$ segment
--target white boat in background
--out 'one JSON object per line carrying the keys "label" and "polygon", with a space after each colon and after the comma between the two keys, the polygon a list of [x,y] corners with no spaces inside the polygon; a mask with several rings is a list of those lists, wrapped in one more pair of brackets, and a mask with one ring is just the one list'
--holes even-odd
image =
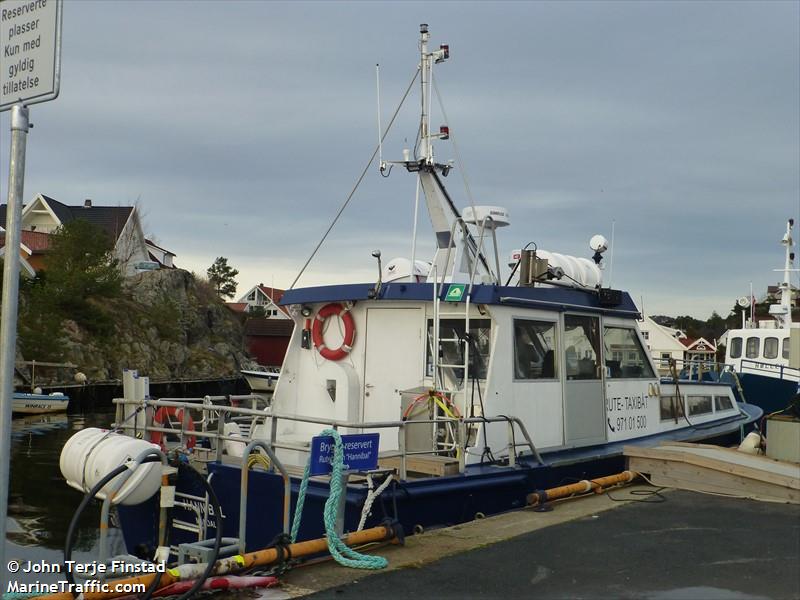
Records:
{"label": "white boat in background", "polygon": [[70,401],[69,397],[60,392],[56,392],[49,394],[42,394],[15,392],[13,396],[12,405],[12,414],[26,415],[65,412],[67,409]]}
{"label": "white boat in background", "polygon": [[259,369],[244,369],[240,371],[247,382],[252,392],[256,393],[261,392],[273,392],[281,371],[277,368],[262,367]]}
{"label": "white boat in background", "polygon": [[[773,327],[764,327],[752,322],[740,329],[732,329],[727,332],[725,364],[730,366],[736,372],[741,383],[746,401],[758,405],[768,414],[786,408],[791,399],[798,391],[800,384],[800,356],[792,356],[793,352],[800,355],[798,348],[792,349],[792,336],[800,337],[800,324],[792,319],[792,295],[791,274],[797,271],[793,267],[794,256],[792,235],[793,219],[789,219],[781,243],[785,250],[785,259],[783,271],[783,280],[778,289],[778,302],[769,306],[769,313],[774,319]],[[749,299],[742,297],[739,305],[744,307],[751,303]]]}

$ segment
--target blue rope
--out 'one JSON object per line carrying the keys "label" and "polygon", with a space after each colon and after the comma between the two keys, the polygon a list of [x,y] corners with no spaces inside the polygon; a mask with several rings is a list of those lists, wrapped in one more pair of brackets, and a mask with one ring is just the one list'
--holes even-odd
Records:
{"label": "blue rope", "polygon": [[[342,442],[339,432],[333,429],[325,429],[319,435],[333,437],[334,441],[334,452],[330,482],[330,492],[325,504],[323,516],[329,552],[338,563],[351,568],[370,569],[376,570],[384,568],[389,564],[385,558],[378,556],[371,556],[359,553],[349,547],[340,539],[335,530],[339,503],[342,494],[343,448]],[[303,507],[307,490],[310,473],[310,456],[309,461],[306,465],[298,496],[291,532],[292,543],[296,541],[300,525]]]}

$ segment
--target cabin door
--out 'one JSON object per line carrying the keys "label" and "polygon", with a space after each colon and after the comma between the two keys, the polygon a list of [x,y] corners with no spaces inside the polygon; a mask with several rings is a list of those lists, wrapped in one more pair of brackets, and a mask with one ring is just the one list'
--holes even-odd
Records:
{"label": "cabin door", "polygon": [[[424,331],[425,319],[421,308],[369,308],[367,312],[366,353],[362,413],[364,421],[399,421],[401,417],[401,404],[400,391],[423,385],[424,349]],[[398,449],[398,429],[385,428],[376,431],[381,434],[380,450]]]}
{"label": "cabin door", "polygon": [[564,390],[564,420],[565,444],[573,446],[582,446],[606,442],[606,422],[604,392],[602,376],[601,335],[599,316],[565,314],[563,340],[565,373]]}

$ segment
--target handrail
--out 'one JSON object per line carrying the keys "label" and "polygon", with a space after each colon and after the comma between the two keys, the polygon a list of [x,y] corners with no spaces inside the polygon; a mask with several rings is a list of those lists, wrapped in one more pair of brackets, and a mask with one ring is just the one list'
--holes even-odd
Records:
{"label": "handrail", "polygon": [[789,379],[793,381],[800,380],[800,368],[793,367],[786,365],[780,365],[772,363],[767,363],[750,359],[741,359],[740,364],[740,371],[743,372],[745,368],[753,369],[758,372],[776,372],[780,374],[780,379]]}
{"label": "handrail", "polygon": [[[405,451],[405,428],[410,425],[451,423],[457,426],[459,431],[457,447],[460,451],[459,472],[464,473],[467,435],[467,425],[502,422],[508,423],[508,460],[511,467],[516,466],[516,447],[526,445],[539,464],[544,464],[523,422],[518,417],[505,415],[461,418],[441,417],[434,419],[423,419],[367,422],[320,418],[311,416],[275,413],[269,408],[264,410],[220,405],[198,405],[191,399],[185,402],[152,399],[136,400],[118,398],[113,400],[113,404],[143,406],[153,409],[160,407],[184,408],[184,416],[188,415],[188,410],[215,412],[219,414],[219,425],[216,431],[201,430],[189,430],[187,419],[183,420],[180,430],[156,426],[149,422],[145,424],[144,431],[178,434],[183,444],[188,436],[217,441],[216,454],[218,460],[221,456],[221,442],[228,441],[247,443],[254,441],[249,438],[223,434],[222,429],[225,414],[247,415],[260,419],[271,419],[269,440],[265,444],[272,450],[278,448],[310,453],[310,446],[286,443],[277,441],[277,425],[279,420],[322,425],[336,429],[342,428],[355,429],[397,429],[402,433],[398,438],[401,462],[400,479],[407,479],[406,460],[409,455],[430,453],[426,451]],[[124,422],[111,425],[124,432],[137,429],[135,425]],[[517,443],[515,437],[515,425],[525,441]]]}

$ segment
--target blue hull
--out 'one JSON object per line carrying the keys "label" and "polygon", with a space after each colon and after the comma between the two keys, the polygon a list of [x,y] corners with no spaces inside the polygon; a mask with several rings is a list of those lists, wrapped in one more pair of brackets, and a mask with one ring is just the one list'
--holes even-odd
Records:
{"label": "blue hull", "polygon": [[792,380],[749,373],[741,373],[739,377],[746,401],[759,407],[767,414],[783,410],[787,407],[792,399],[798,392],[798,383]]}
{"label": "blue hull", "polygon": [[[473,520],[476,516],[496,514],[525,506],[527,495],[534,491],[623,471],[626,463],[621,449],[626,445],[654,446],[663,441],[700,441],[723,444],[738,443],[742,426],[759,419],[762,411],[752,406],[742,405],[745,415],[705,428],[688,427],[674,432],[631,441],[563,451],[543,455],[546,464],[540,465],[530,457],[521,458],[516,467],[493,465],[469,465],[465,474],[412,480],[390,485],[375,502],[365,526],[373,526],[388,518],[397,520],[409,534],[418,525],[424,528],[447,526]],[[247,551],[265,548],[282,530],[283,481],[279,475],[262,471],[252,471],[249,478],[247,525]],[[118,510],[125,543],[130,553],[152,554],[157,536],[158,500],[158,495],[139,506],[120,506]],[[240,467],[218,463],[208,463],[212,484],[221,504],[223,515],[223,536],[238,537],[239,519]],[[324,537],[322,512],[329,491],[327,482],[312,480],[308,488],[299,539]],[[356,530],[368,489],[362,484],[347,486],[344,531]],[[177,483],[178,491],[203,496],[202,487],[196,479],[182,472]],[[173,528],[170,538],[172,544],[198,540],[189,533]],[[173,509],[173,517],[191,521],[191,514],[181,509]],[[292,516],[300,482],[292,480]]]}

